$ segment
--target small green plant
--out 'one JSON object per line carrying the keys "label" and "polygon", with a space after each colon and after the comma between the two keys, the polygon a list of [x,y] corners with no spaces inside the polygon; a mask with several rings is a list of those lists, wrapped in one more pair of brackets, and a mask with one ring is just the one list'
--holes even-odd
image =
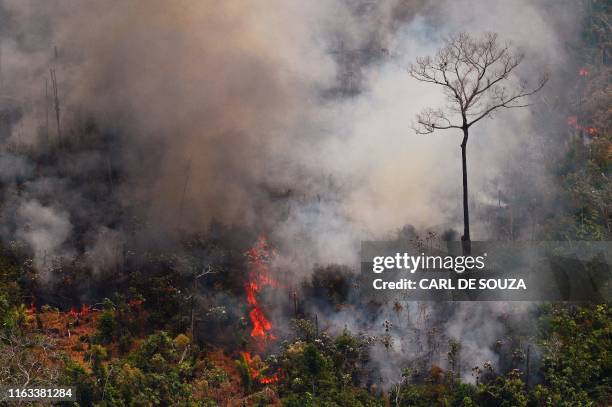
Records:
{"label": "small green plant", "polygon": [[96,341],[103,344],[109,344],[113,339],[116,323],[114,313],[111,309],[103,312],[99,319],[97,328],[96,337]]}
{"label": "small green plant", "polygon": [[247,393],[251,393],[253,386],[253,379],[251,375],[249,363],[247,359],[245,354],[243,353],[240,359],[235,360],[235,365],[240,375],[241,380],[244,388]]}

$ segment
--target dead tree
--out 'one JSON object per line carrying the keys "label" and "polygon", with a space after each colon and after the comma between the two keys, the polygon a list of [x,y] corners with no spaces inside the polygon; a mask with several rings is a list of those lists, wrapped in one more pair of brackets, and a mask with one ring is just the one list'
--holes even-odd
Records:
{"label": "dead tree", "polygon": [[443,109],[428,108],[417,115],[417,122],[414,128],[417,134],[429,134],[436,130],[457,129],[462,131],[463,137],[461,144],[462,159],[464,232],[461,239],[464,254],[469,254],[471,250],[471,242],[469,224],[467,169],[466,150],[470,127],[485,118],[490,117],[498,110],[504,108],[516,108],[528,106],[524,99],[539,91],[547,82],[547,74],[542,74],[535,83],[517,78],[512,72],[520,65],[524,58],[522,53],[514,51],[509,43],[500,44],[496,33],[488,33],[481,37],[475,38],[465,32],[447,38],[434,57],[419,57],[409,68],[410,75],[419,81],[431,83],[442,87],[449,104]]}
{"label": "dead tree", "polygon": [[48,83],[48,79],[46,76],[44,79],[44,89],[45,111],[45,143],[47,147],[45,148],[48,148],[49,142],[49,100]]}
{"label": "dead tree", "polygon": [[2,50],[1,45],[0,48],[0,90],[3,90],[4,84],[4,78],[2,66],[3,65]]}
{"label": "dead tree", "polygon": [[62,138],[61,128],[60,113],[60,107],[58,95],[57,81],[56,77],[56,73],[54,68],[50,68],[50,73],[52,84],[56,117],[57,130],[58,142],[61,146]]}
{"label": "dead tree", "polygon": [[190,331],[192,338],[193,343],[196,343],[196,336],[195,327],[196,323],[195,316],[196,296],[198,291],[198,280],[203,277],[210,274],[216,274],[217,272],[212,266],[208,266],[208,267],[199,273],[195,273],[193,276],[193,286],[191,295],[186,299],[190,300]]}
{"label": "dead tree", "polygon": [[525,381],[525,387],[528,391],[529,390],[529,386],[530,368],[530,349],[531,345],[529,344],[528,343],[526,356]]}

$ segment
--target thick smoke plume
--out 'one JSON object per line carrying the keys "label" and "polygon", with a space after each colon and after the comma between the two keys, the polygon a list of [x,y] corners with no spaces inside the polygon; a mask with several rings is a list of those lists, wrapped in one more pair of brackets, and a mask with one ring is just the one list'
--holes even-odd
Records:
{"label": "thick smoke plume", "polygon": [[[564,125],[564,106],[549,110],[545,103],[562,95],[566,75],[573,70],[566,51],[577,35],[575,2],[541,1],[458,1],[346,0],[245,2],[241,1],[110,1],[100,2],[7,0],[0,2],[0,130],[3,207],[1,231],[3,240],[26,244],[43,281],[52,281],[54,259],[82,259],[98,274],[111,273],[126,259],[126,242],[145,248],[173,244],[183,232],[204,231],[213,220],[268,234],[277,245],[286,271],[306,278],[314,264],[345,263],[356,266],[359,240],[393,236],[406,225],[439,231],[456,228],[460,223],[459,134],[414,135],[411,128],[414,115],[424,107],[444,105],[440,91],[411,79],[405,68],[418,56],[432,54],[450,33],[495,31],[527,54],[521,75],[536,75],[546,64],[552,79],[532,109],[506,113],[475,128],[468,155],[476,240],[500,237],[485,220],[486,209],[495,204],[513,205],[517,196],[539,208],[551,208],[556,192],[549,187],[549,175],[538,160],[547,154],[554,160],[553,137]],[[494,324],[485,329],[475,320],[494,319],[499,311],[487,306],[477,314],[460,307],[456,317],[440,324],[449,336],[466,336],[465,327],[471,327],[465,347],[482,361],[492,358],[489,347],[499,333]],[[387,315],[371,320],[355,314],[329,315],[337,325],[376,330]],[[395,346],[406,356],[410,337],[398,335]],[[57,78],[58,124],[52,74]],[[398,378],[397,369],[384,374]]]}

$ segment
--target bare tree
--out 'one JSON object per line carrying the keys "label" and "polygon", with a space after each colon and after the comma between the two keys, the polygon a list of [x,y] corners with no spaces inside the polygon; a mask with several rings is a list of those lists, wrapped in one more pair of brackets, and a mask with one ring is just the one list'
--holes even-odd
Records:
{"label": "bare tree", "polygon": [[56,350],[56,344],[48,338],[37,334],[29,333],[24,334],[5,330],[0,333],[0,386],[25,388],[30,387],[46,387],[50,385],[57,385],[60,373],[56,363],[60,358]]}
{"label": "bare tree", "polygon": [[60,104],[58,96],[58,89],[57,85],[56,72],[54,68],[50,68],[50,75],[52,82],[52,88],[53,92],[55,109],[56,117],[57,130],[58,142],[61,146],[62,140],[61,124],[60,117]]}
{"label": "bare tree", "polygon": [[436,130],[459,129],[464,133],[461,145],[462,157],[464,233],[461,240],[464,254],[470,254],[471,248],[469,221],[466,151],[470,127],[486,117],[492,117],[495,112],[503,108],[518,108],[528,106],[525,98],[539,91],[547,82],[547,74],[542,74],[534,84],[511,75],[524,59],[524,55],[511,49],[510,43],[500,44],[498,40],[498,34],[488,33],[478,39],[466,33],[461,33],[447,38],[444,45],[434,57],[420,57],[409,68],[410,75],[417,80],[441,86],[448,101],[447,106],[443,109],[426,109],[417,115],[417,124],[413,127],[418,134],[429,134]]}

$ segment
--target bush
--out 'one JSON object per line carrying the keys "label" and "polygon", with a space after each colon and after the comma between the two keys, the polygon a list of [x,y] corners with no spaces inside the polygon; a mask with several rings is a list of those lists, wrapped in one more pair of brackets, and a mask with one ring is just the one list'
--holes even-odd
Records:
{"label": "bush", "polygon": [[113,340],[116,323],[114,315],[114,311],[108,310],[103,312],[99,319],[97,328],[96,337],[96,341],[103,344],[108,344]]}

